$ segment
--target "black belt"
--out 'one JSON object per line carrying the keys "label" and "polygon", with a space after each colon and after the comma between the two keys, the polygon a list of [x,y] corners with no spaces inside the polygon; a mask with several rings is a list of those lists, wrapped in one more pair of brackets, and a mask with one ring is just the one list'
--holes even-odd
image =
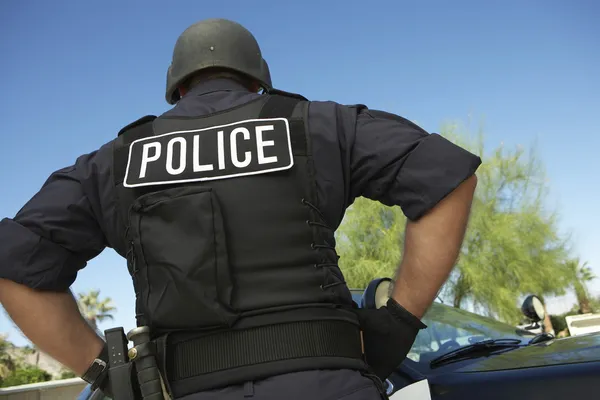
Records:
{"label": "black belt", "polygon": [[346,368],[364,370],[366,366],[363,360],[361,334],[358,326],[348,322],[327,320],[329,321],[304,321],[257,327],[241,330],[230,330],[179,341],[170,339],[166,351],[162,355],[165,375],[174,397],[178,397],[191,393],[268,377],[279,374],[312,369],[335,369]]}

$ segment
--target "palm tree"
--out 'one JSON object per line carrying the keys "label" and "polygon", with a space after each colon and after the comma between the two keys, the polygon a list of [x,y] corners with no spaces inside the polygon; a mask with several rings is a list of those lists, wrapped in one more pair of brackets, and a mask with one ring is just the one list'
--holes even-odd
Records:
{"label": "palm tree", "polygon": [[7,340],[5,335],[0,335],[0,380],[7,377],[16,367],[16,362],[11,356],[8,351],[12,346],[10,342]]}
{"label": "palm tree", "polygon": [[579,306],[579,313],[584,314],[593,312],[589,295],[587,288],[587,283],[595,279],[596,279],[587,262],[581,263],[579,259],[576,258],[566,262],[572,275],[573,287]]}
{"label": "palm tree", "polygon": [[108,297],[100,300],[100,290],[91,290],[87,293],[78,293],[78,302],[81,314],[90,324],[98,332],[97,324],[107,319],[113,319],[112,312],[117,309],[112,304],[112,299]]}

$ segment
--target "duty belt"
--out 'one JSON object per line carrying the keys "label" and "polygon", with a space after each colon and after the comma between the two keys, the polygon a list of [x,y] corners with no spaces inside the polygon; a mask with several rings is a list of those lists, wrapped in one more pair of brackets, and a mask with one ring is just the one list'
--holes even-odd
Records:
{"label": "duty belt", "polygon": [[329,320],[325,321],[307,321],[284,323],[238,330],[229,330],[182,339],[182,333],[172,333],[157,339],[158,357],[171,392],[175,398],[196,392],[243,383],[285,373],[315,369],[347,369],[366,370],[362,349],[361,335],[359,327],[349,322]]}

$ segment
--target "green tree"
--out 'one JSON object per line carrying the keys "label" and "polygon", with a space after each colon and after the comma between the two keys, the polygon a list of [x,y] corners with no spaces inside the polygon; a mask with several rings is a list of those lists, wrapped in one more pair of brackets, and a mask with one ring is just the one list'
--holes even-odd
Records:
{"label": "green tree", "polygon": [[5,378],[2,381],[0,385],[2,387],[7,387],[21,385],[26,384],[43,382],[47,381],[52,380],[52,376],[48,372],[33,366],[25,366],[23,367],[19,367]]}
{"label": "green tree", "polygon": [[108,297],[100,299],[100,290],[91,290],[86,293],[78,293],[78,303],[81,313],[95,330],[98,330],[97,326],[98,322],[101,322],[107,319],[113,319],[112,313],[117,309],[112,304],[112,299]]}
{"label": "green tree", "polygon": [[10,354],[9,350],[15,347],[7,339],[7,335],[0,335],[0,381],[1,381],[8,376],[15,370],[16,366],[16,362]]}
{"label": "green tree", "polygon": [[590,302],[593,312],[600,312],[600,296],[598,296],[596,297],[591,299]]}
{"label": "green tree", "polygon": [[595,311],[587,289],[587,284],[596,278],[591,269],[586,262],[583,263],[577,258],[566,261],[566,265],[572,276],[573,287],[577,300],[579,308],[578,312],[582,314],[591,313]]}
{"label": "green tree", "polygon": [[[562,295],[571,284],[571,275],[565,263],[568,254],[567,241],[558,234],[556,214],[547,210],[544,203],[548,190],[543,168],[533,150],[526,154],[523,148],[507,149],[501,145],[486,154],[482,136],[473,139],[459,133],[456,126],[448,126],[443,131],[445,137],[481,156],[483,163],[477,173],[479,182],[464,243],[456,266],[442,291],[442,295],[456,307],[463,308],[471,305],[480,313],[515,323],[520,319],[519,300],[523,295],[534,293],[540,295]],[[392,276],[401,258],[402,234],[406,220],[399,207],[389,207],[359,197],[349,209],[337,233],[340,265],[350,287],[364,287],[369,280],[377,276]]]}
{"label": "green tree", "polygon": [[[51,375],[45,371],[33,366],[23,364],[22,360],[11,356],[10,351],[16,349],[16,347],[10,343],[5,335],[0,335],[0,387],[6,387],[46,381],[52,379]],[[29,351],[26,348],[25,352]]]}
{"label": "green tree", "polygon": [[67,369],[63,369],[60,374],[59,379],[66,379],[73,378],[77,377],[77,373],[76,375],[73,371]]}
{"label": "green tree", "polygon": [[363,198],[358,198],[347,212],[346,217],[337,233],[337,249],[341,256],[340,263],[344,276],[350,287],[357,288],[364,288],[375,276],[390,276],[394,271],[401,258],[401,251],[406,218],[399,207],[384,207],[379,203]]}

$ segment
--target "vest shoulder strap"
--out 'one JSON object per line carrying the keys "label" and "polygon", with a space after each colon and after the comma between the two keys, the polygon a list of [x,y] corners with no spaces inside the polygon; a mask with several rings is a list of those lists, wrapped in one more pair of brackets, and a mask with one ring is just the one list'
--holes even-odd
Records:
{"label": "vest shoulder strap", "polygon": [[292,150],[294,156],[307,156],[310,148],[308,143],[309,137],[306,129],[307,109],[308,102],[304,97],[288,96],[286,92],[282,95],[271,95],[262,108],[259,118],[275,118],[280,117],[288,119],[290,126],[290,131]]}
{"label": "vest shoulder strap", "polygon": [[120,136],[125,133],[134,128],[152,121],[158,117],[154,115],[147,115],[131,123],[124,127],[119,131],[117,136]]}
{"label": "vest shoulder strap", "polygon": [[138,139],[152,135],[153,131],[152,124],[156,117],[157,116],[149,115],[141,118],[133,122],[120,130],[114,143],[113,152],[113,179],[116,186],[123,182],[127,165],[129,149],[129,144]]}
{"label": "vest shoulder strap", "polygon": [[290,126],[290,135],[293,155],[307,158],[305,165],[307,169],[307,181],[303,183],[308,189],[308,196],[307,200],[318,207],[319,206],[317,193],[316,178],[316,169],[312,157],[312,146],[311,137],[308,126],[308,110],[310,102],[302,96],[294,94],[290,95],[286,92],[278,92],[282,94],[272,94],[261,111],[260,118],[284,117],[288,119]]}
{"label": "vest shoulder strap", "polygon": [[299,94],[294,93],[281,90],[272,88],[272,89],[267,90],[266,94],[267,93],[270,95],[280,96],[284,97],[293,98],[305,101],[309,100],[303,96]]}
{"label": "vest shoulder strap", "polygon": [[[123,227],[127,227],[127,211],[132,198],[135,194],[130,194],[123,190],[122,184],[125,176],[129,154],[129,144],[136,140],[153,134],[153,122],[157,117],[149,115],[137,120],[123,128],[119,132],[116,139],[113,142],[112,173],[113,187],[117,209],[117,217]],[[120,249],[123,253],[126,249]]]}

